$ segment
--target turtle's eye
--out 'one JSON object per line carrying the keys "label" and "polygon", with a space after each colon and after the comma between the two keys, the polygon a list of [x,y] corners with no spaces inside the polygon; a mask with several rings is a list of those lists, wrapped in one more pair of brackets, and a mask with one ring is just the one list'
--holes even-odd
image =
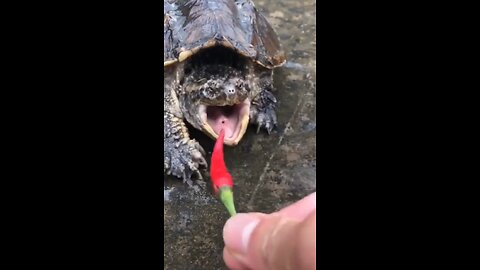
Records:
{"label": "turtle's eye", "polygon": [[205,97],[211,99],[215,97],[215,90],[210,86],[206,87],[205,87],[203,91]]}
{"label": "turtle's eye", "polygon": [[243,82],[239,82],[238,84],[237,82],[237,87],[239,88],[243,88]]}

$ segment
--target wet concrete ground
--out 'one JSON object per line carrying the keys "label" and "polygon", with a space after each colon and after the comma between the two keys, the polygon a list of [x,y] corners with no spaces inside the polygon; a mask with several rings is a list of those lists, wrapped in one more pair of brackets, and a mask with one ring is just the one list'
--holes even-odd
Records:
{"label": "wet concrete ground", "polygon": [[[273,212],[311,193],[316,191],[316,59],[316,11],[316,1],[276,0],[255,1],[256,5],[267,17],[277,31],[289,61],[286,66],[276,71],[275,76],[276,95],[279,102],[277,113],[279,121],[278,132],[269,136],[264,131],[257,135],[254,128],[250,128],[242,141],[236,148],[225,148],[225,161],[235,181],[235,202],[239,212],[255,211],[264,212]],[[190,188],[180,180],[165,176],[164,187],[164,269],[226,269],[222,259],[223,242],[222,237],[222,228],[229,216],[222,204],[214,198],[209,184],[199,184]],[[192,135],[201,142],[210,157],[214,142],[197,131]]]}

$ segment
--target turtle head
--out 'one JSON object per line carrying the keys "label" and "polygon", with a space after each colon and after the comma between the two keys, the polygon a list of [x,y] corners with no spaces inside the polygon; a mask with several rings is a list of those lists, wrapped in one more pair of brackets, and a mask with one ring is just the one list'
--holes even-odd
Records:
{"label": "turtle head", "polygon": [[182,108],[188,121],[196,128],[201,130],[212,138],[217,139],[222,129],[225,129],[225,145],[237,145],[241,140],[246,132],[249,121],[251,93],[250,88],[250,83],[246,80],[247,74],[246,69],[235,65],[230,65],[227,61],[211,64],[202,57],[203,62],[196,62],[192,61],[193,64],[186,65],[184,79],[182,84],[183,90],[183,104]]}

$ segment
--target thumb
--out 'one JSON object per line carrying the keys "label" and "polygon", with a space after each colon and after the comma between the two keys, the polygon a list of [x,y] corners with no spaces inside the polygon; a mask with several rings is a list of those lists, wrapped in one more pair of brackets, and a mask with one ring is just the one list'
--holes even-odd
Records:
{"label": "thumb", "polygon": [[224,233],[225,246],[224,257],[225,261],[230,268],[239,269],[248,269],[263,270],[276,269],[280,270],[285,269],[292,269],[305,270],[316,269],[316,211],[313,211],[307,218],[302,221],[290,218],[277,214],[268,215],[256,214],[239,214],[229,220],[225,226]]}

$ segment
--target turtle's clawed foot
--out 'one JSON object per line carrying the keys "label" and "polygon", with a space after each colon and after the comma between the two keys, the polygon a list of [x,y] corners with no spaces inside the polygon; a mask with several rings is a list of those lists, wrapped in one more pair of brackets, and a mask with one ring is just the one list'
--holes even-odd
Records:
{"label": "turtle's clawed foot", "polygon": [[164,154],[164,172],[182,179],[186,182],[190,184],[193,176],[196,179],[203,179],[201,170],[207,168],[207,163],[204,157],[206,154],[201,145],[194,140],[185,139],[181,141],[166,142],[164,146],[165,147]]}
{"label": "turtle's clawed foot", "polygon": [[275,110],[275,106],[277,101],[273,94],[268,91],[264,90],[259,96],[252,104],[250,114],[250,122],[255,125],[257,125],[257,132],[258,134],[261,128],[265,128],[270,135],[274,129],[278,124]]}
{"label": "turtle's clawed foot", "polygon": [[276,114],[274,110],[266,107],[265,111],[262,111],[258,113],[256,118],[253,122],[257,125],[257,129],[256,132],[259,133],[261,128],[265,128],[269,135],[270,134],[271,134],[273,130],[277,125],[277,119]]}

